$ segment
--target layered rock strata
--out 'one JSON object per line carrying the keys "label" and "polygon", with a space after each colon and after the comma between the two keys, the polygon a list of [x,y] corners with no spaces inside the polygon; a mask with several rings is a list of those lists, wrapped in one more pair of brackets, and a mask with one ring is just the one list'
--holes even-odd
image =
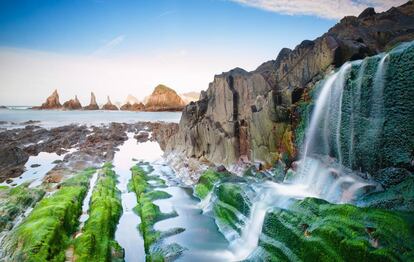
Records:
{"label": "layered rock strata", "polygon": [[207,90],[200,95],[200,100],[185,107],[179,126],[179,131],[170,141],[167,146],[167,152],[175,151],[184,154],[188,157],[205,158],[212,162],[230,165],[240,160],[258,161],[269,165],[279,158],[293,159],[296,153],[292,128],[295,124],[294,105],[300,102],[314,85],[329,69],[341,66],[345,61],[360,59],[387,50],[399,42],[414,39],[414,3],[411,1],[404,5],[378,14],[370,8],[357,17],[350,16],[344,18],[324,35],[312,41],[306,40],[292,50],[286,48],[281,51],[276,59],[265,63],[250,73],[238,68],[216,76]]}

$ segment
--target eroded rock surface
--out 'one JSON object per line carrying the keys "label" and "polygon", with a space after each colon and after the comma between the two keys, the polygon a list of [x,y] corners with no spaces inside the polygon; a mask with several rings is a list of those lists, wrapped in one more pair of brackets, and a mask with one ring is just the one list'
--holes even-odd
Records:
{"label": "eroded rock surface", "polygon": [[384,51],[402,41],[414,39],[414,2],[409,2],[403,6],[378,14],[370,10],[365,11],[358,17],[346,17],[322,36],[312,41],[305,40],[293,50],[285,48],[281,51],[276,59],[265,63],[250,73],[238,68],[216,76],[206,92],[202,92],[199,101],[191,103],[185,107],[179,126],[179,131],[170,141],[166,147],[168,152],[174,151],[195,158],[205,158],[212,162],[230,165],[239,161],[257,161],[269,164],[282,157],[293,158],[296,152],[293,142],[292,125],[295,121],[292,107],[301,100],[307,89],[312,88],[315,81],[323,76],[328,69],[341,66],[346,61],[358,59]]}

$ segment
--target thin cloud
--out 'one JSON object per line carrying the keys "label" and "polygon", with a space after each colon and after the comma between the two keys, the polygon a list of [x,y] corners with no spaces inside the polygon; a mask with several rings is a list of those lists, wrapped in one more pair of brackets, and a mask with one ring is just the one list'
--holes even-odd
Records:
{"label": "thin cloud", "polygon": [[345,16],[360,14],[366,7],[374,7],[377,12],[382,12],[387,10],[393,6],[398,6],[408,1],[406,0],[357,0],[359,1],[351,0],[229,0],[243,5],[283,14],[294,15],[309,15],[329,19],[340,19]]}
{"label": "thin cloud", "polygon": [[177,10],[169,10],[167,11],[166,11],[162,13],[155,17],[156,19],[160,18],[173,14],[177,12]]}
{"label": "thin cloud", "polygon": [[112,39],[96,50],[91,54],[94,56],[98,56],[105,55],[107,54],[117,46],[121,44],[125,39],[125,35],[120,35]]}

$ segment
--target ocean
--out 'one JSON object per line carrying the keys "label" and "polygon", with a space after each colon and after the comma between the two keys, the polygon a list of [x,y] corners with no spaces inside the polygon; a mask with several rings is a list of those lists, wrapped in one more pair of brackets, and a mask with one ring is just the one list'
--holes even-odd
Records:
{"label": "ocean", "polygon": [[71,111],[53,110],[35,110],[27,109],[27,107],[11,107],[8,109],[0,109],[0,128],[5,128],[10,129],[25,126],[24,122],[31,120],[41,122],[34,124],[47,128],[51,128],[71,124],[77,124],[90,126],[95,125],[107,124],[112,122],[125,123],[133,123],[141,121],[145,121],[154,122],[158,121],[178,123],[181,117],[181,112],[141,112],[119,111],[107,111],[101,110],[91,111],[75,110]]}

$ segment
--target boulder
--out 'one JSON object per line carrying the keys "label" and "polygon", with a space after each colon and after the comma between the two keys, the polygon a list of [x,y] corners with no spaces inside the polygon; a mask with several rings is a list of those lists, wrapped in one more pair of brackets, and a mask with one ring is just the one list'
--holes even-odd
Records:
{"label": "boulder", "polygon": [[103,105],[102,109],[105,110],[119,110],[117,106],[113,104],[112,103],[108,95],[107,99],[107,103],[104,105]]}
{"label": "boulder", "polygon": [[64,109],[69,110],[77,110],[82,109],[82,106],[80,102],[77,97],[76,95],[75,98],[65,102],[63,105]]}
{"label": "boulder", "polygon": [[150,96],[147,100],[145,106],[145,111],[180,111],[185,107],[185,103],[181,97],[172,89],[164,85],[158,85]]}
{"label": "boulder", "polygon": [[90,103],[89,105],[84,107],[85,110],[99,110],[99,107],[96,101],[96,98],[93,92],[91,92],[91,98]]}

